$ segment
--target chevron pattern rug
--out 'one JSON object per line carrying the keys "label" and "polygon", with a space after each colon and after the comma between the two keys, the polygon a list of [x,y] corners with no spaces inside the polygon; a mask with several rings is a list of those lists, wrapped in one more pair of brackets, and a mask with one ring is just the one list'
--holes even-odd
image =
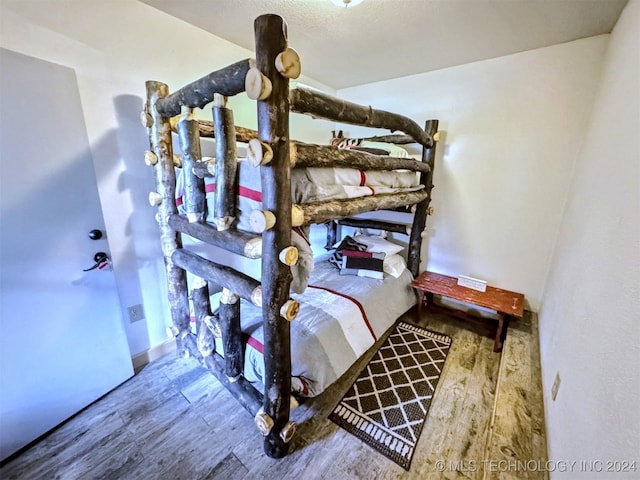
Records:
{"label": "chevron pattern rug", "polygon": [[451,338],[405,322],[399,322],[329,416],[332,421],[404,468],[409,470],[413,454],[422,429],[451,344]]}

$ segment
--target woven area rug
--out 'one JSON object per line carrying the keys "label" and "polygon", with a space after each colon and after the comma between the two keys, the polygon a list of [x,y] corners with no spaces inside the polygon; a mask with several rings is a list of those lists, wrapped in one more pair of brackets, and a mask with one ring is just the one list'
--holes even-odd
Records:
{"label": "woven area rug", "polygon": [[330,420],[357,437],[407,470],[410,466],[412,457],[425,420],[451,344],[451,338],[404,322],[399,322],[329,416]]}

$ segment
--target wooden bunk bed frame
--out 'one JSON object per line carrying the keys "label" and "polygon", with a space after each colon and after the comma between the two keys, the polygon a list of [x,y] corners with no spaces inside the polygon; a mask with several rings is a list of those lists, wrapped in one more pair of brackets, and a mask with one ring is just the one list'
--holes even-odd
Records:
{"label": "wooden bunk bed frame", "polygon": [[[305,88],[289,89],[289,79],[300,75],[300,63],[296,52],[287,46],[287,25],[280,16],[264,14],[255,20],[256,59],[243,60],[205,76],[170,94],[167,84],[155,81],[146,82],[147,99],[141,119],[149,134],[150,150],[145,153],[145,162],[154,167],[157,191],[150,194],[150,203],[158,207],[156,218],[159,224],[168,282],[168,297],[179,356],[192,355],[201,360],[252,416],[265,439],[264,448],[269,457],[280,458],[286,455],[296,425],[290,421],[291,375],[290,322],[295,318],[299,305],[290,298],[291,265],[296,259],[296,250],[291,245],[291,230],[294,226],[324,223],[328,225],[328,244],[335,242],[338,224],[409,234],[407,266],[415,277],[419,271],[421,243],[431,196],[437,120],[427,120],[425,130],[408,117],[351,103]],[[423,189],[418,191],[293,205],[290,185],[292,167],[339,166],[372,170],[392,170],[401,168],[419,172]],[[370,139],[398,143],[417,143],[422,145],[422,161],[379,156],[327,146],[308,145],[289,139],[289,111],[339,122],[404,132]],[[236,141],[248,143],[249,161],[260,168],[263,210],[252,213],[252,223],[263,233],[254,235],[235,229],[232,224],[236,206]],[[263,315],[265,376],[264,394],[242,376],[243,362],[239,297],[261,306]],[[227,266],[219,265],[182,248],[181,232],[248,258],[261,258],[262,283]],[[216,137],[216,162],[215,226],[205,222],[204,176],[211,174],[201,155],[200,137]],[[226,98],[244,92],[257,101],[258,132],[234,125],[232,111],[226,107]],[[208,322],[211,317],[209,283],[223,288],[218,312],[225,357],[211,353]],[[414,214],[412,227],[391,222],[348,218],[364,211],[393,209],[413,205]],[[175,198],[176,166],[182,166],[185,184],[184,215],[178,214]],[[193,108],[201,108],[213,101],[213,122],[197,120],[192,114]],[[196,320],[196,335],[191,331],[187,270],[198,280],[191,287],[191,299]],[[177,132],[182,152],[181,165],[175,163],[172,144],[172,127]]]}

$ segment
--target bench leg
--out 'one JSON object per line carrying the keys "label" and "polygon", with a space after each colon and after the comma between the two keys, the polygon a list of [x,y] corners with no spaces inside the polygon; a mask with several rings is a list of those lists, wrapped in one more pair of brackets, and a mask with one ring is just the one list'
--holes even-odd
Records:
{"label": "bench leg", "polygon": [[427,292],[426,295],[426,306],[429,308],[434,305],[434,297],[432,292]]}
{"label": "bench leg", "polygon": [[422,290],[418,290],[416,291],[418,298],[418,300],[416,312],[416,319],[415,319],[417,324],[420,324],[421,320],[422,309],[424,304],[424,299],[425,295],[423,291]]}
{"label": "bench leg", "polygon": [[509,321],[508,317],[504,313],[499,313],[498,325],[494,342],[494,347],[493,352],[501,352],[506,335],[506,333]]}

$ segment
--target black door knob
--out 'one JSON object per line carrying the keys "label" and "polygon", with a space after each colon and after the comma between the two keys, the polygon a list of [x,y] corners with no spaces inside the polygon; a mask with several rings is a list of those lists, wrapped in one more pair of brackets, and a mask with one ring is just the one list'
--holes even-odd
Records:
{"label": "black door knob", "polygon": [[100,263],[108,259],[108,255],[104,252],[96,252],[94,256],[94,261],[98,263]]}
{"label": "black door knob", "polygon": [[103,234],[101,230],[97,229],[93,229],[88,234],[90,239],[94,240],[98,240],[102,238],[103,236]]}

